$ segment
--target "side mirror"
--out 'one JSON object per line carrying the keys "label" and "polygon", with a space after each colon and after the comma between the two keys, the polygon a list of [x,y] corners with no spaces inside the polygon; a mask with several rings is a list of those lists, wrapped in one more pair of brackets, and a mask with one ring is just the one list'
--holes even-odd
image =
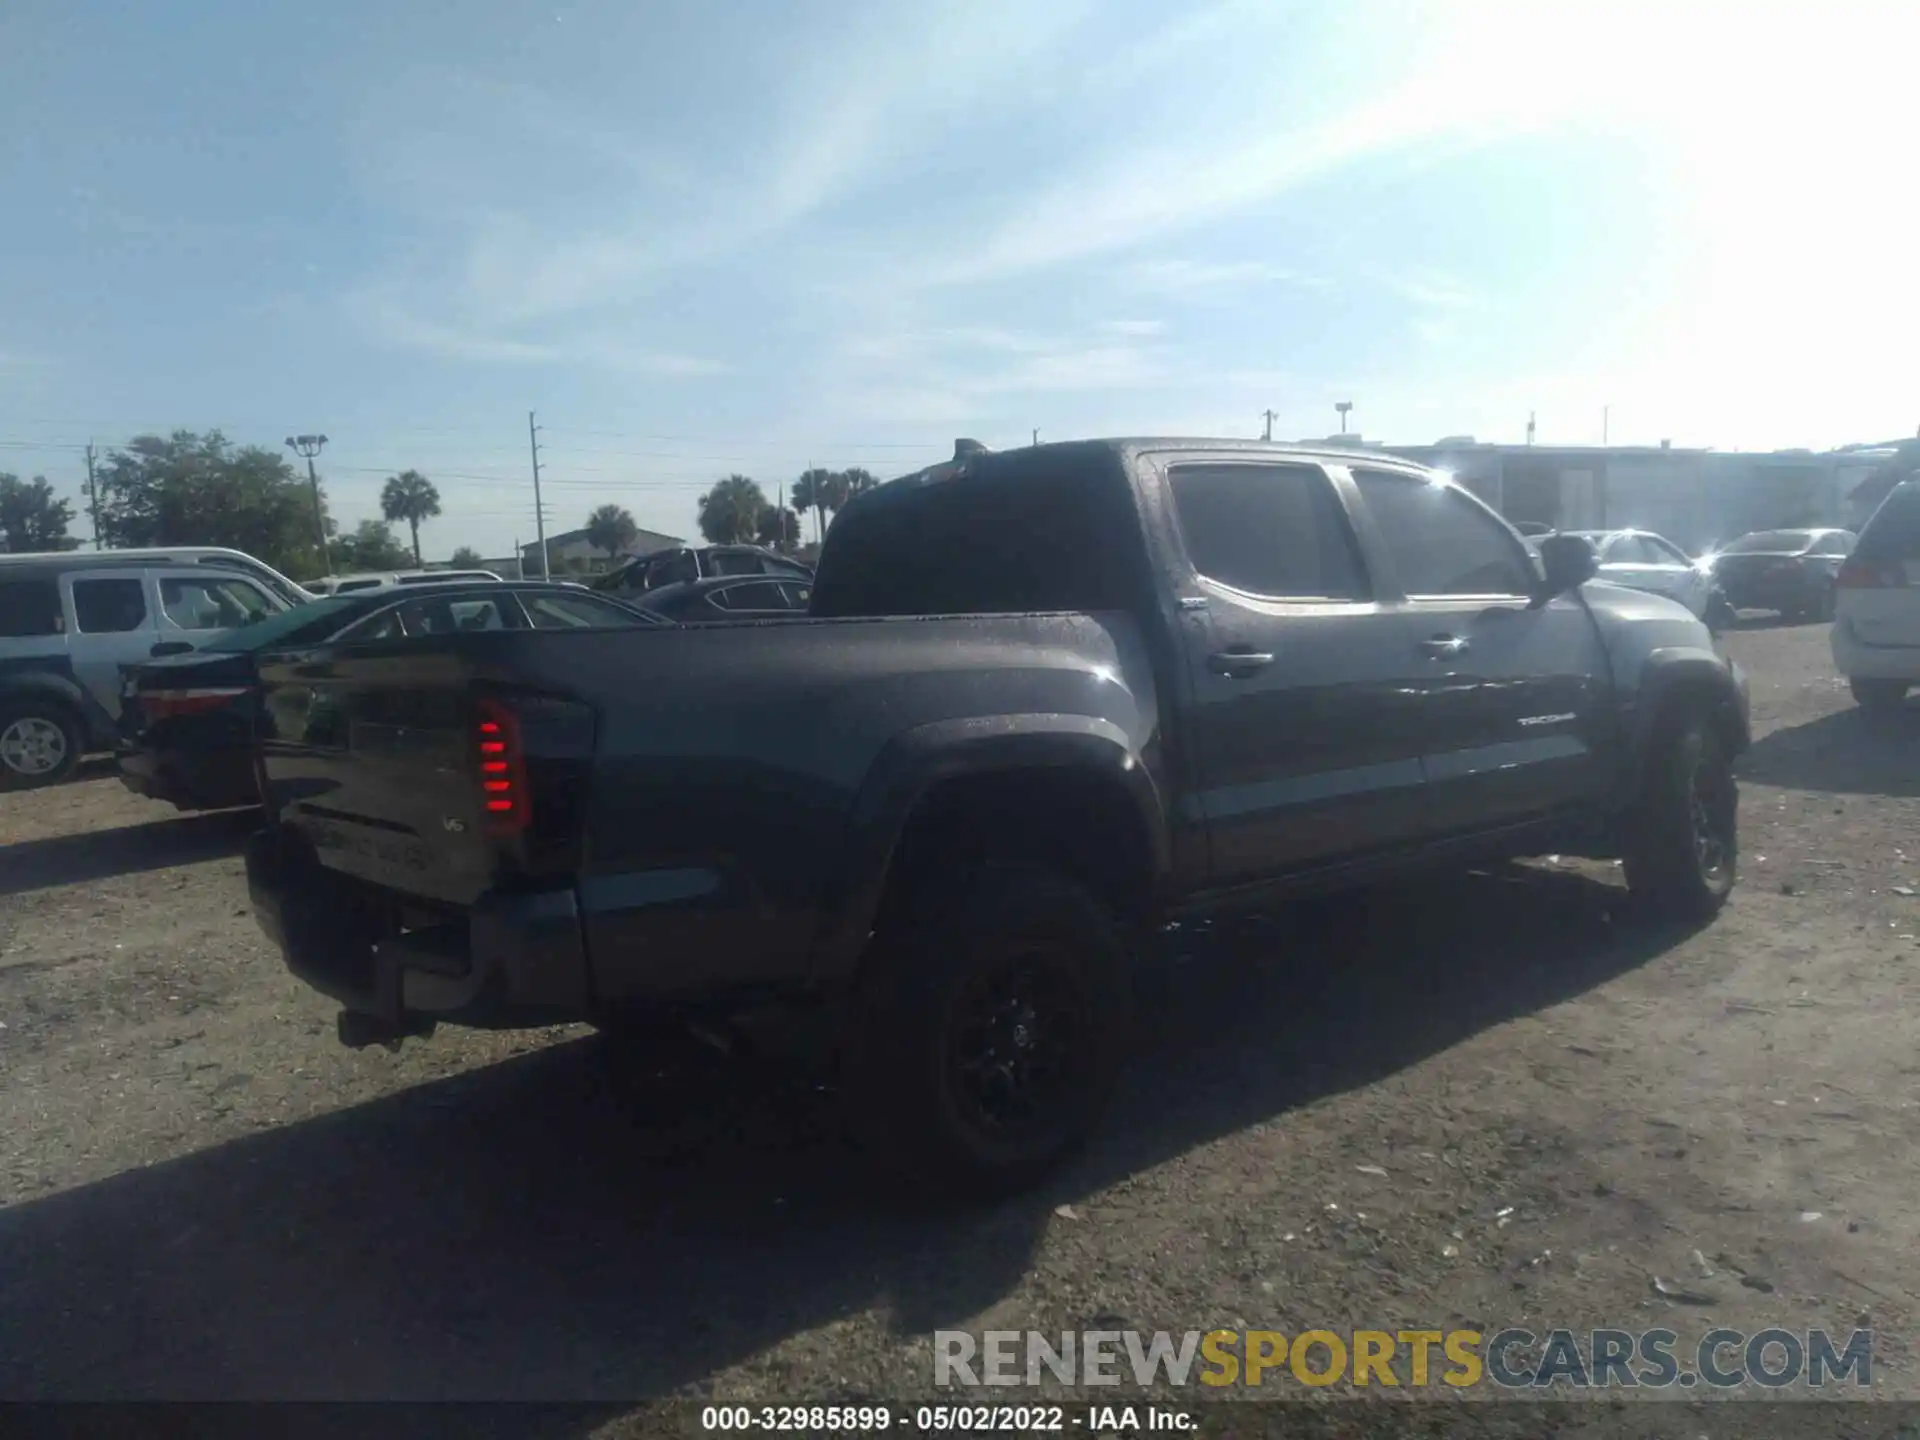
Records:
{"label": "side mirror", "polygon": [[1573,590],[1594,577],[1598,569],[1597,553],[1592,543],[1583,537],[1558,534],[1542,538],[1538,546],[1545,579],[1541,597],[1542,601]]}

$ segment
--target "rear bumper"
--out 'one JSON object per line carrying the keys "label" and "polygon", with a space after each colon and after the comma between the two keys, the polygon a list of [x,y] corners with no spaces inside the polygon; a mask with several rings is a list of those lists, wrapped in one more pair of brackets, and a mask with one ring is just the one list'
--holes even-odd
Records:
{"label": "rear bumper", "polygon": [[414,1017],[486,1029],[563,1023],[588,1018],[590,998],[587,963],[576,897],[571,889],[523,894],[485,893],[465,915],[428,928],[392,933],[392,899],[318,865],[272,830],[251,838],[245,856],[248,887],[258,923],[296,977],[349,1010],[403,1029]]}
{"label": "rear bumper", "polygon": [[203,752],[120,748],[116,755],[121,783],[132,792],[189,810],[231,808],[259,804],[260,799],[248,751],[226,749]]}
{"label": "rear bumper", "polygon": [[1829,587],[1825,580],[1803,575],[1777,578],[1770,577],[1731,581],[1716,579],[1731,606],[1737,609],[1789,609],[1814,604]]}
{"label": "rear bumper", "polygon": [[1920,646],[1869,645],[1858,638],[1849,622],[1844,617],[1831,626],[1830,647],[1836,668],[1846,678],[1898,680],[1920,684]]}

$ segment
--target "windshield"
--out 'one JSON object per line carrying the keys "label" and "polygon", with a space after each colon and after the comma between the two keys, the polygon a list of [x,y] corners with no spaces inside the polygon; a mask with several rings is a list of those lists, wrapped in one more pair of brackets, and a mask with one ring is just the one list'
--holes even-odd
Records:
{"label": "windshield", "polygon": [[1794,553],[1806,548],[1813,538],[1813,532],[1798,530],[1782,530],[1755,533],[1741,538],[1728,545],[1721,553],[1726,554],[1751,553]]}
{"label": "windshield", "polygon": [[364,608],[364,602],[327,598],[304,604],[247,625],[221,632],[201,646],[201,650],[225,653],[249,653],[275,644],[308,642],[325,638]]}

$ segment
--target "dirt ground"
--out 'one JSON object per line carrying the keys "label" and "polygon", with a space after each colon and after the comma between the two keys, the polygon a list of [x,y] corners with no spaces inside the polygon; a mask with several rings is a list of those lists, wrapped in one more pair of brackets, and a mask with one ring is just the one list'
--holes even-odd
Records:
{"label": "dirt ground", "polygon": [[[101,775],[0,803],[0,1397],[531,1399],[606,1402],[576,1433],[648,1401],[701,1395],[754,1402],[927,1394],[934,1328],[1628,1328],[1874,1328],[1874,1394],[1920,1399],[1912,1335],[1920,1288],[1920,1091],[1911,1017],[1920,1010],[1920,712],[1869,724],[1832,674],[1824,627],[1754,627],[1729,638],[1753,680],[1757,744],[1742,766],[1743,883],[1721,920],[1691,937],[1648,933],[1624,914],[1614,868],[1545,861],[1376,895],[1363,934],[1301,916],[1181,938],[1148,1000],[1137,1062],[1098,1144],[1043,1193],[979,1213],[906,1216],[869,1201],[816,1093],[731,1072],[636,1076],[581,1031],[439,1036],[395,1054],[338,1047],[329,1006],[288,977],[250,920],[237,854],[247,817],[178,817]],[[1654,1276],[1695,1298],[1664,1299]]]}

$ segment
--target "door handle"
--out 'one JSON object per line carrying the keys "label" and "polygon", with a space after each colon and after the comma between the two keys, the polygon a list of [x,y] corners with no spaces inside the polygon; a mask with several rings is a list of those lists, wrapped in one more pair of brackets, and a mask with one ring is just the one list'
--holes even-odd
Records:
{"label": "door handle", "polygon": [[1236,649],[1211,654],[1208,658],[1208,668],[1213,673],[1231,678],[1243,678],[1272,663],[1274,656],[1270,653]]}
{"label": "door handle", "polygon": [[1419,642],[1419,648],[1430,657],[1438,659],[1448,658],[1462,654],[1470,650],[1469,642],[1463,637],[1448,635],[1437,635]]}

